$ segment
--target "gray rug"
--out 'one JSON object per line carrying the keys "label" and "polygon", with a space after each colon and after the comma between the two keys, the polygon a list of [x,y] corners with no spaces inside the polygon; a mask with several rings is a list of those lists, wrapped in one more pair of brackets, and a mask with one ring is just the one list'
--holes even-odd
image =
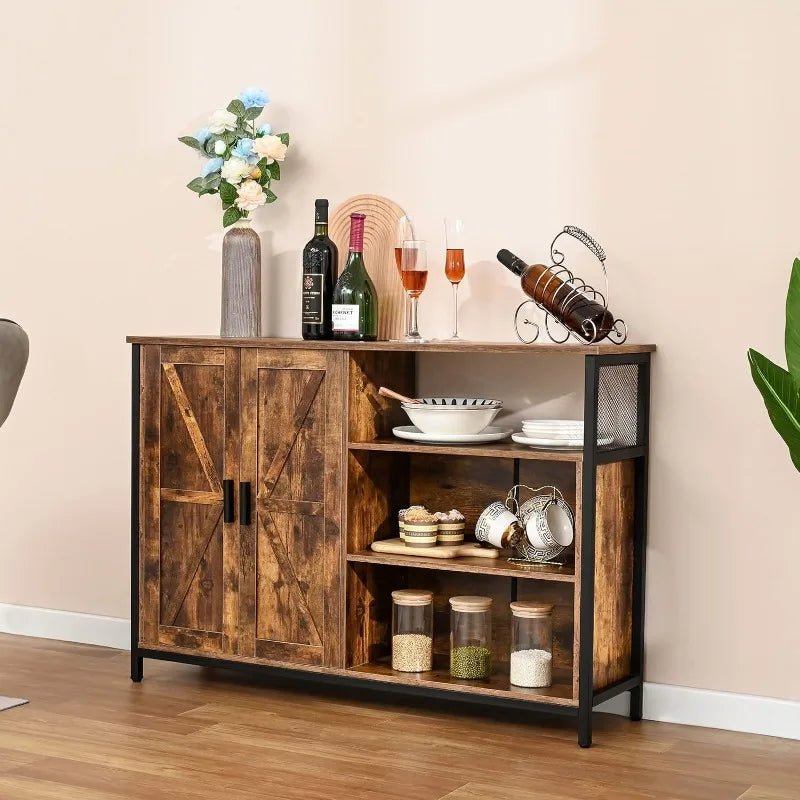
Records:
{"label": "gray rug", "polygon": [[0,696],[0,712],[6,710],[29,703],[29,701],[25,699]]}

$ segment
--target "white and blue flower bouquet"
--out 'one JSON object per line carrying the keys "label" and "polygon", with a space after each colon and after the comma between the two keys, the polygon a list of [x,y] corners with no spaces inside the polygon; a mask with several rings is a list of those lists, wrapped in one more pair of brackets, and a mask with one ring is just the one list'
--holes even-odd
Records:
{"label": "white and blue flower bouquet", "polygon": [[218,193],[222,202],[224,228],[247,217],[258,207],[275,201],[277,197],[270,187],[272,182],[280,179],[280,164],[285,158],[290,138],[288,133],[273,134],[269,123],[258,125],[257,121],[270,99],[263,90],[253,87],[246,89],[223,110],[214,111],[207,125],[192,136],[179,137],[179,141],[199,152],[205,159],[200,175],[188,183],[187,187],[199,196]]}

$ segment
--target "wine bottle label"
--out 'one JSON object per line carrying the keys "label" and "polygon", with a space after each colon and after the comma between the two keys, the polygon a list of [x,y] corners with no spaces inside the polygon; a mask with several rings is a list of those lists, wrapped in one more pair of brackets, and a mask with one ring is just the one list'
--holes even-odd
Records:
{"label": "wine bottle label", "polygon": [[305,273],[303,276],[302,299],[302,324],[323,325],[324,276],[322,273]]}
{"label": "wine bottle label", "polygon": [[359,332],[359,306],[355,304],[332,304],[332,327],[333,331],[344,332]]}

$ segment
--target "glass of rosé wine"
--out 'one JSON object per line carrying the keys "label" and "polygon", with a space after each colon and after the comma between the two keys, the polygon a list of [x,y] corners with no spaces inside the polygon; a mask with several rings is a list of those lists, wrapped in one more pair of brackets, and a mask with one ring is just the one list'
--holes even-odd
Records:
{"label": "glass of ros\u00e9 wine", "polygon": [[421,240],[406,240],[402,243],[401,254],[401,277],[403,285],[410,302],[410,314],[409,329],[404,341],[419,343],[425,341],[421,336],[418,329],[418,301],[427,283],[428,271],[426,242]]}
{"label": "glass of ros\u00e9 wine", "polygon": [[[394,251],[396,266],[398,272],[398,276],[402,283],[402,272],[401,268],[402,246],[404,241],[415,239],[414,228],[412,220],[407,214],[398,219],[396,226],[396,234]],[[402,338],[396,341],[403,341],[409,335],[409,307],[408,296],[404,291],[403,300],[403,331]]]}
{"label": "glass of ros\u00e9 wine", "polygon": [[462,220],[445,218],[446,249],[445,274],[453,288],[453,313],[454,319],[452,336],[444,341],[464,341],[458,334],[458,288],[465,275],[463,224]]}

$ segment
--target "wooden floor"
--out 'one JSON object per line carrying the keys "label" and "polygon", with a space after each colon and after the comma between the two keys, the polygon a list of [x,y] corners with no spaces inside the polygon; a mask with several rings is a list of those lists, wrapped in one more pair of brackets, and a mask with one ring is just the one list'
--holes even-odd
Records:
{"label": "wooden floor", "polygon": [[800,742],[650,722],[636,723],[610,715],[595,715],[595,747],[579,750],[571,722],[550,718],[529,725],[505,712],[469,712],[463,705],[405,705],[370,695],[339,695],[316,688],[289,686],[230,672],[145,660],[145,682],[136,686],[128,680],[129,654],[100,648],[0,635],[0,694],[31,698],[29,705],[0,713],[0,800],[114,800],[125,797],[146,800],[350,800],[573,800],[577,798],[643,798],[787,800],[800,798]]}

